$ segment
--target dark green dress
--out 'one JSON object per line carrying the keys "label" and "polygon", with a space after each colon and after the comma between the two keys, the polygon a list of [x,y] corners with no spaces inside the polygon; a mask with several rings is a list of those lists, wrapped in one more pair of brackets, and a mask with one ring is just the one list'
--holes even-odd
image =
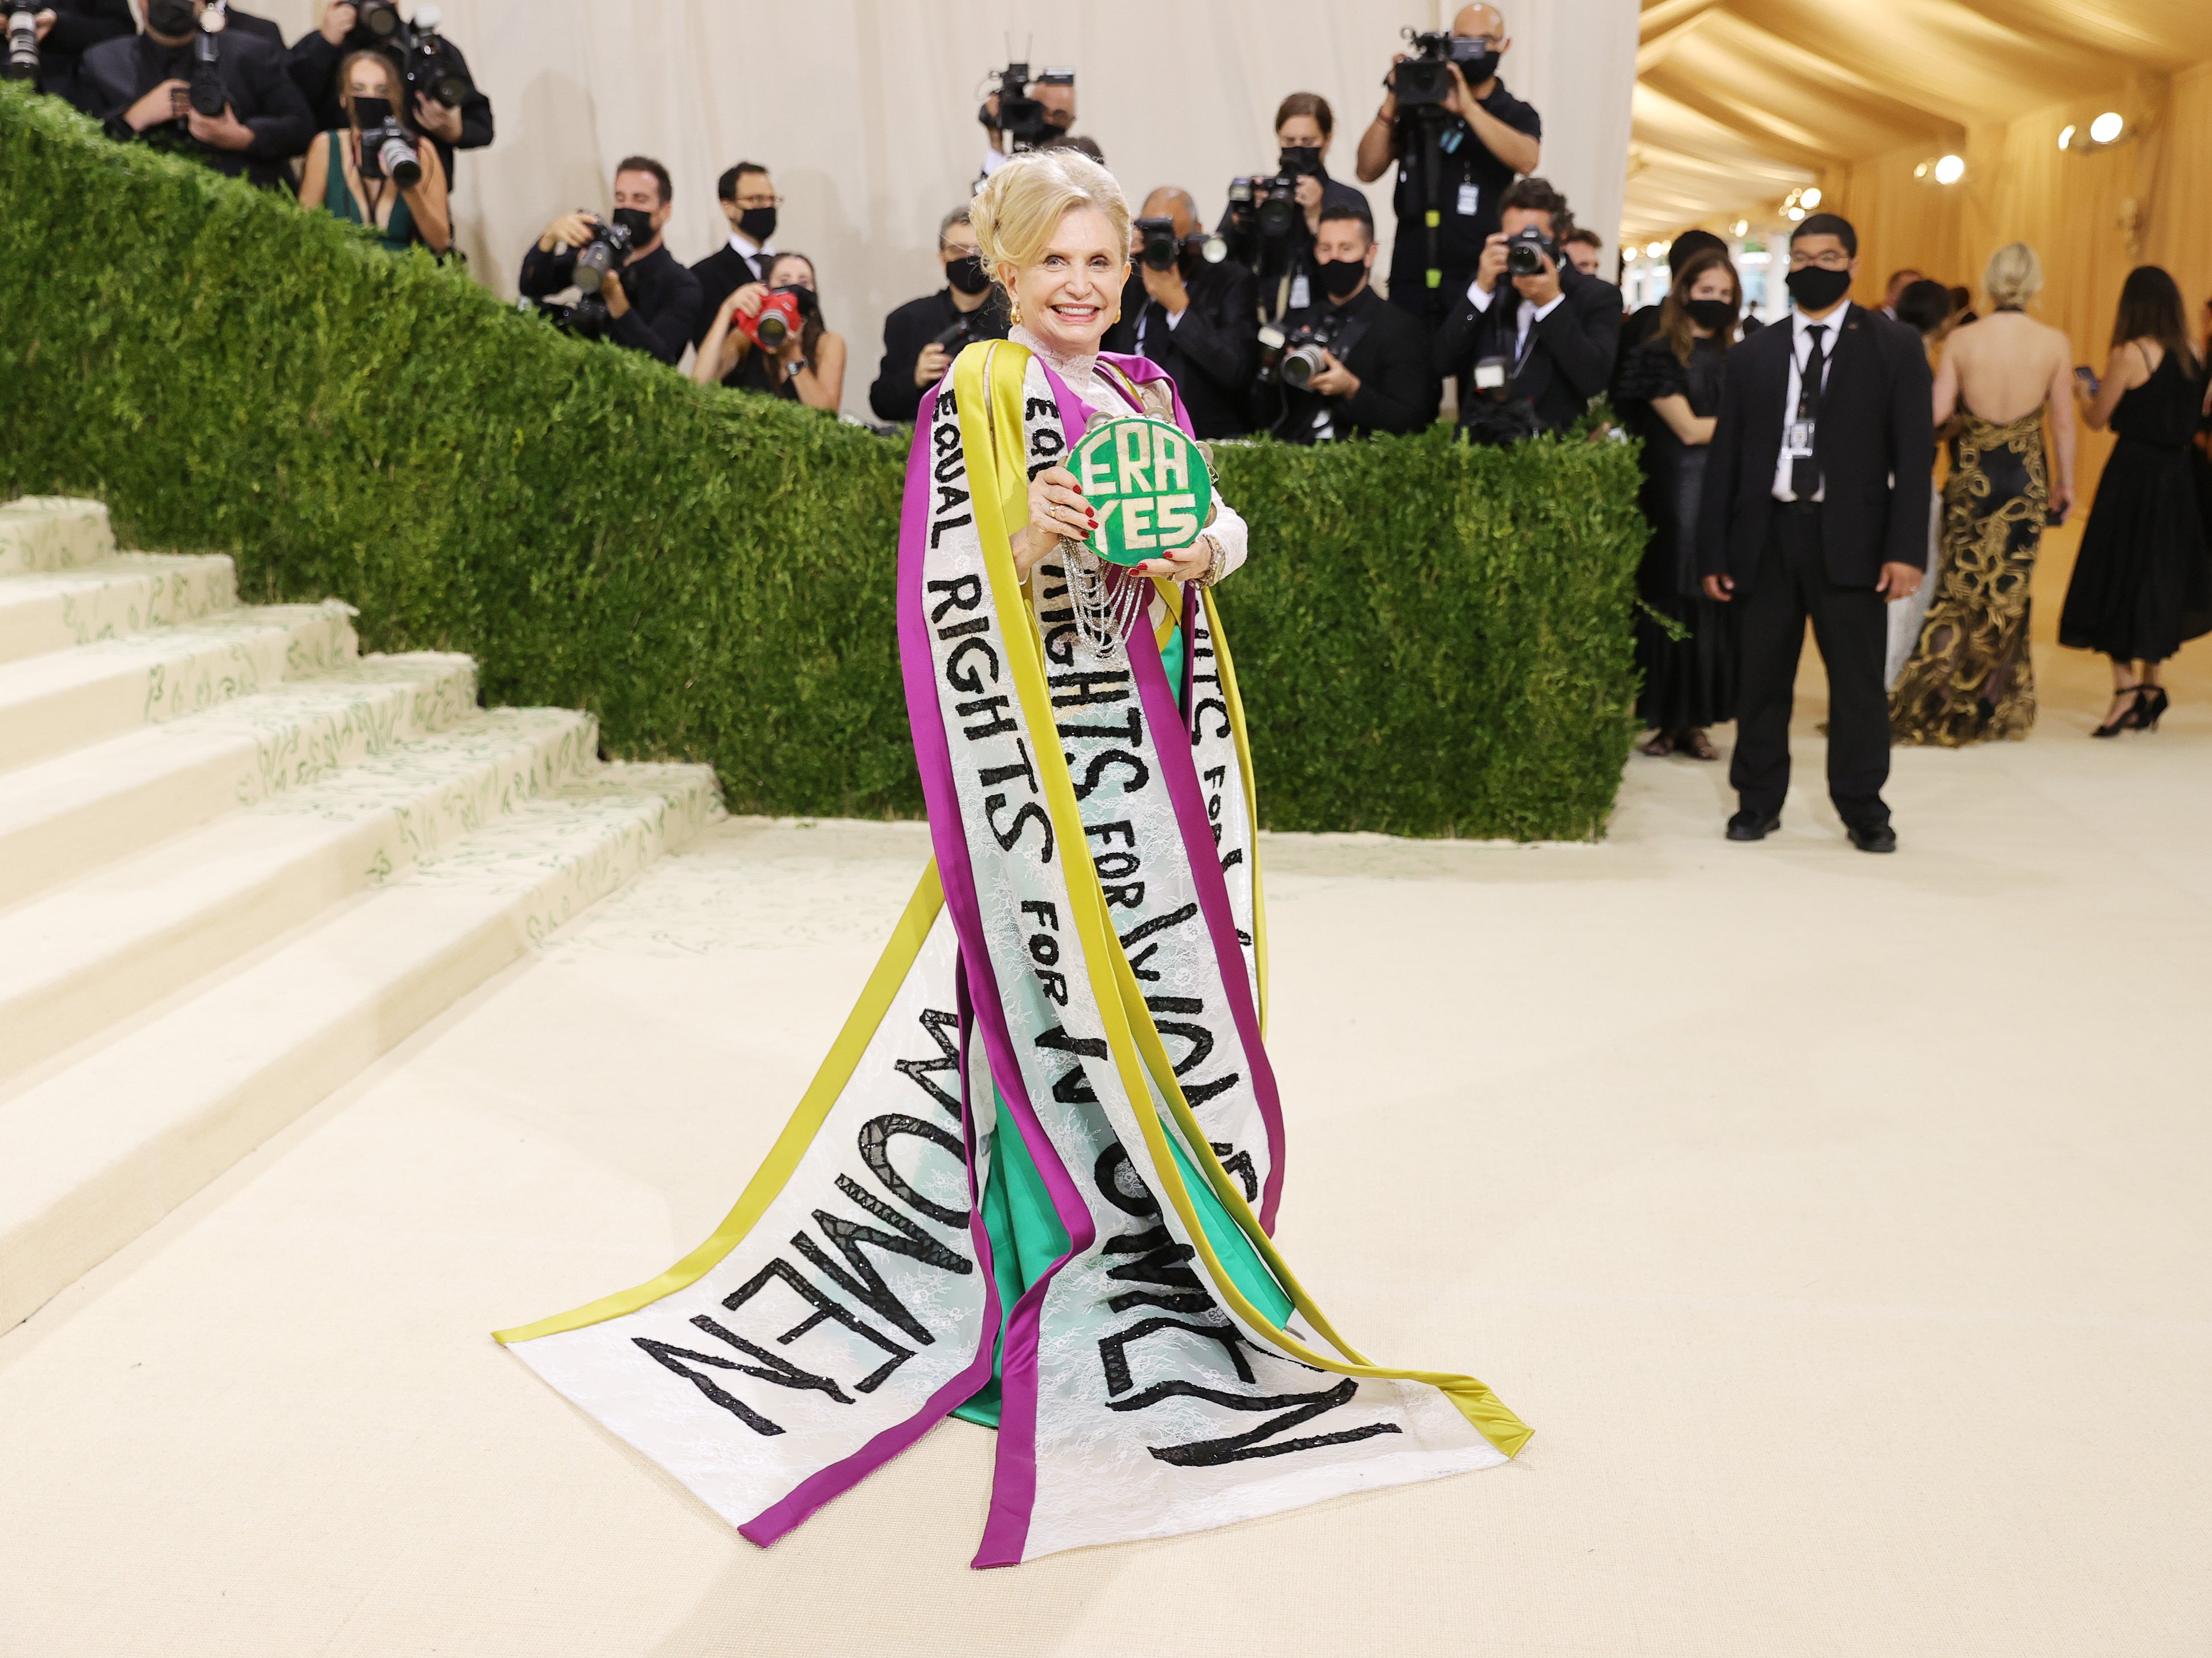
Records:
{"label": "dark green dress", "polygon": [[380,243],[387,252],[402,252],[420,243],[410,208],[397,185],[387,179],[381,182],[398,197],[387,226],[377,227],[366,207],[353,191],[344,164],[349,128],[338,128],[324,133],[327,143],[327,167],[323,209],[343,220],[378,228]]}

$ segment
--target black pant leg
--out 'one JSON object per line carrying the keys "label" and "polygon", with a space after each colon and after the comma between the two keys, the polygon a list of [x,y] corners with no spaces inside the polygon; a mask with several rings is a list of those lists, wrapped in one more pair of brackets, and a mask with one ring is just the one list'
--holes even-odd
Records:
{"label": "black pant leg", "polygon": [[1891,728],[1883,677],[1887,651],[1887,605],[1884,596],[1870,588],[1835,585],[1816,549],[1813,563],[1802,574],[1815,638],[1825,666],[1830,690],[1827,776],[1832,801],[1845,824],[1868,829],[1888,823],[1890,812],[1881,794],[1890,767]]}
{"label": "black pant leg", "polygon": [[1753,586],[1732,601],[1741,611],[1737,629],[1739,694],[1736,739],[1729,777],[1743,809],[1765,817],[1781,811],[1791,773],[1788,733],[1794,700],[1794,683],[1802,644],[1807,611],[1796,558],[1790,556],[1792,541],[1808,539],[1816,521],[1778,512],[1773,514]]}

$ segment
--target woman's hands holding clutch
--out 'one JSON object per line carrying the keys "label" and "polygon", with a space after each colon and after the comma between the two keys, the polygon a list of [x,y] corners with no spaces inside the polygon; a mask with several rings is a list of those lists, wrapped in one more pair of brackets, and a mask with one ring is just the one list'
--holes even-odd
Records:
{"label": "woman's hands holding clutch", "polygon": [[1012,550],[1017,574],[1025,580],[1032,568],[1061,537],[1076,542],[1087,538],[1096,523],[1096,515],[1085,499],[1076,476],[1065,467],[1054,466],[1039,474],[1029,485],[1030,518],[1020,531],[1012,537]]}

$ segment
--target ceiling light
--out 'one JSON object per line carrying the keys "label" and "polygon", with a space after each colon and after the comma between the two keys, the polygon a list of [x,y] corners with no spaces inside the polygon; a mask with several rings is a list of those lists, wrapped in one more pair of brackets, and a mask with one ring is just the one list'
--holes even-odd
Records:
{"label": "ceiling light", "polygon": [[2124,117],[2114,112],[2106,112],[2097,116],[2090,125],[2089,134],[2094,142],[2101,144],[2109,144],[2119,137],[2124,127]]}
{"label": "ceiling light", "polygon": [[1801,207],[1793,206],[1787,210],[1786,216],[1792,222],[1802,222],[1806,216],[1805,210]]}
{"label": "ceiling light", "polygon": [[1923,161],[1916,166],[1913,175],[1917,179],[1925,178],[1929,171],[1929,163]]}
{"label": "ceiling light", "polygon": [[1955,155],[1945,155],[1936,162],[1934,169],[1935,178],[1939,184],[1947,185],[1957,183],[1966,172],[1966,163],[1962,158]]}
{"label": "ceiling light", "polygon": [[2058,136],[2057,145],[2061,150],[2068,149],[2077,131],[2075,125],[2069,124],[2062,131]]}
{"label": "ceiling light", "polygon": [[1647,245],[1644,251],[1648,256],[1656,258],[1661,256],[1666,250],[1666,245],[1658,241],[1653,241]]}
{"label": "ceiling light", "polygon": [[1799,199],[1802,205],[1809,210],[1818,208],[1822,199],[1822,191],[1816,186],[1805,188]]}
{"label": "ceiling light", "polygon": [[1738,237],[1745,236],[1749,229],[1748,220],[1739,219],[1732,225],[1732,234]]}

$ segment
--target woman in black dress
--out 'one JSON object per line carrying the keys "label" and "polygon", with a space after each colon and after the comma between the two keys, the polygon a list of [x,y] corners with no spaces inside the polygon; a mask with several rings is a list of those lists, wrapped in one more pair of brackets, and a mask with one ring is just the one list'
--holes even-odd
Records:
{"label": "woman in black dress", "polygon": [[2188,451],[2203,402],[2200,363],[2186,334],[2180,293],[2170,275],[2156,266],[2132,270],[2123,287],[2109,364],[2083,417],[2093,428],[2111,425],[2119,439],[2106,466],[2076,561],[2058,628],[2061,645],[2102,653],[2112,659],[2115,696],[2099,737],[2154,727],[2169,704],[2158,667],[2187,640],[2212,631],[2212,557],[2194,495]]}
{"label": "woman in black dress", "polygon": [[[793,401],[834,415],[839,410],[847,354],[844,337],[825,327],[818,305],[816,274],[811,259],[799,252],[781,252],[773,257],[767,283],[746,283],[728,295],[696,355],[690,374],[700,385],[720,385]],[[801,328],[773,351],[757,345],[744,329],[772,293],[789,294],[798,301]]]}
{"label": "woman in black dress", "polygon": [[1704,761],[1718,758],[1705,728],[1734,719],[1736,691],[1733,619],[1728,606],[1703,597],[1698,579],[1696,537],[1700,489],[1720,398],[1723,354],[1737,337],[1741,292],[1739,278],[1724,250],[1708,248],[1686,260],[1660,310],[1657,332],[1626,358],[1618,380],[1623,419],[1644,441],[1642,507],[1653,528],[1639,570],[1636,652],[1644,682],[1635,712],[1652,732],[1639,750],[1654,757],[1680,752]]}

